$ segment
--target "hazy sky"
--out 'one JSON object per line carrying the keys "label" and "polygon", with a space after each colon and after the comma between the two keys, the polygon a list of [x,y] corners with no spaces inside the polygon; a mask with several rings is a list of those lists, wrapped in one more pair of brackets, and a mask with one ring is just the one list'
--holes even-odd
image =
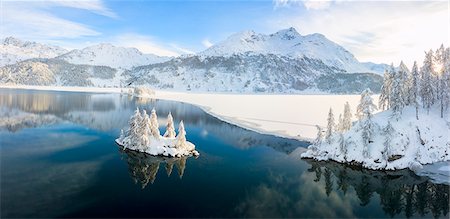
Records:
{"label": "hazy sky", "polygon": [[295,1],[287,0],[265,1],[260,0],[234,1],[213,1],[209,0],[183,1],[118,1],[16,1],[0,0],[1,24],[0,37],[13,36],[23,39],[49,43],[69,48],[80,48],[100,42],[109,42],[117,45],[135,47],[146,53],[154,53],[160,55],[176,55],[201,51],[233,33],[245,30],[252,30],[263,33],[270,33],[293,26],[302,34],[320,33],[343,46],[351,52],[361,61],[371,61],[397,64],[402,59],[409,65],[415,60],[422,60],[424,50],[435,49],[442,43],[446,46],[450,46],[450,1],[341,1]]}

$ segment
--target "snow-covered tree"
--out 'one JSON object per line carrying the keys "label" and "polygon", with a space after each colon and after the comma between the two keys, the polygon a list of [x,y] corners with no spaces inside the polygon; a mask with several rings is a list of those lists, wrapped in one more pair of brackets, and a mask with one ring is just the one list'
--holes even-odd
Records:
{"label": "snow-covered tree", "polygon": [[383,110],[388,109],[389,109],[390,103],[390,97],[392,85],[393,75],[395,71],[393,64],[392,63],[389,69],[390,70],[385,70],[383,79],[383,83],[379,99],[379,108]]}
{"label": "snow-covered tree", "polygon": [[343,119],[342,128],[344,132],[350,130],[350,129],[352,125],[351,119],[352,121],[352,115],[349,103],[347,101],[344,106],[344,112]]}
{"label": "snow-covered tree", "polygon": [[327,123],[327,129],[325,134],[325,138],[327,142],[328,143],[332,143],[332,135],[334,131],[335,124],[334,115],[331,107],[328,114]]}
{"label": "snow-covered tree", "polygon": [[440,99],[440,111],[441,117],[442,119],[444,115],[444,111],[449,108],[448,107],[450,102],[450,48],[448,48],[442,53],[444,53],[442,59],[442,77],[441,75],[439,82],[440,86],[439,94],[438,98]]}
{"label": "snow-covered tree", "polygon": [[389,120],[387,124],[387,125],[382,129],[384,138],[383,147],[384,145],[383,154],[383,159],[386,163],[392,154],[392,149],[391,142],[394,135],[394,131],[395,131],[390,122]]}
{"label": "snow-covered tree", "polygon": [[390,97],[391,97],[390,104],[390,109],[392,109],[394,117],[398,118],[398,114],[399,116],[405,105],[405,103],[403,93],[403,81],[402,77],[403,73],[402,71],[399,71],[394,73],[392,83],[392,87]]}
{"label": "snow-covered tree", "polygon": [[343,154],[345,160],[346,160],[347,150],[346,140],[345,139],[343,134],[341,132],[339,135],[339,147],[341,154]]}
{"label": "snow-covered tree", "polygon": [[159,124],[158,123],[157,117],[156,110],[153,108],[151,112],[150,121],[151,122],[150,129],[153,136],[153,137],[158,138],[160,138]]}
{"label": "snow-covered tree", "polygon": [[368,115],[371,115],[377,108],[375,104],[373,103],[372,94],[371,90],[368,88],[362,92],[361,95],[360,102],[357,107],[357,112],[356,114],[359,120],[362,120],[368,117]]}
{"label": "snow-covered tree", "polygon": [[139,138],[140,146],[142,150],[145,150],[147,146],[150,142],[149,138],[150,130],[150,120],[148,115],[146,111],[144,109],[143,111],[139,125],[139,129],[137,133],[138,133]]}
{"label": "snow-covered tree", "polygon": [[166,132],[164,133],[164,137],[173,138],[176,136],[175,130],[173,122],[173,118],[171,114],[171,112],[169,112],[167,119]]}
{"label": "snow-covered tree", "polygon": [[322,128],[320,126],[316,125],[317,130],[317,134],[315,140],[313,141],[313,145],[318,146],[320,146],[322,143],[324,137]]}
{"label": "snow-covered tree", "polygon": [[139,137],[139,126],[142,119],[141,112],[140,114],[139,108],[137,108],[134,113],[134,115],[130,118],[129,123],[129,127],[128,135],[132,145],[136,146],[138,145],[140,140]]}
{"label": "snow-covered tree", "polygon": [[397,73],[400,80],[401,90],[401,95],[403,102],[404,106],[408,105],[409,104],[409,100],[408,98],[411,87],[412,80],[411,73],[403,61],[401,61],[399,67],[398,73]]}
{"label": "snow-covered tree", "polygon": [[369,149],[368,147],[372,137],[374,131],[375,125],[372,120],[372,114],[376,109],[376,107],[371,96],[372,94],[373,93],[369,90],[371,89],[366,89],[366,90],[362,92],[360,102],[357,108],[357,114],[360,120],[360,126],[363,143],[363,156],[365,157],[369,157]]}
{"label": "snow-covered tree", "polygon": [[126,137],[125,136],[123,129],[121,129],[119,139],[119,141],[124,141],[122,140]]}
{"label": "snow-covered tree", "polygon": [[345,131],[343,129],[343,119],[342,114],[339,114],[337,126],[336,124],[336,130],[337,132],[341,132]]}
{"label": "snow-covered tree", "polygon": [[435,89],[433,86],[433,77],[434,73],[433,60],[433,51],[431,50],[427,53],[426,53],[423,65],[421,69],[422,81],[421,79],[420,89],[420,93],[422,101],[423,107],[427,109],[427,113],[429,110],[432,105],[435,101]]}
{"label": "snow-covered tree", "polygon": [[415,106],[416,116],[416,120],[420,119],[419,118],[418,116],[419,100],[418,102],[419,94],[419,87],[420,77],[417,65],[417,62],[414,62],[413,67],[411,73],[412,77],[411,88],[408,94],[409,104],[411,104]]}
{"label": "snow-covered tree", "polygon": [[178,129],[178,133],[176,139],[176,145],[175,143],[176,148],[180,148],[185,146],[186,142],[186,133],[184,128],[184,124],[183,121],[180,121]]}

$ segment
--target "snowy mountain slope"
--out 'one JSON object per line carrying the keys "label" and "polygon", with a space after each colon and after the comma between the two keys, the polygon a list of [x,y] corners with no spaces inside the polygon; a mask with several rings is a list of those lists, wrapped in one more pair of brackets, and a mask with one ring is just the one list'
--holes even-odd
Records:
{"label": "snowy mountain slope", "polygon": [[73,64],[82,64],[89,65],[106,66],[110,67],[115,68],[131,69],[132,67],[151,64],[162,62],[166,61],[170,59],[169,57],[162,57],[151,54],[144,54],[135,48],[131,48],[117,47],[113,45],[104,43],[92,46],[80,50],[76,49],[69,52],[56,58],[61,59]]}
{"label": "snowy mountain slope", "polygon": [[260,54],[237,54],[226,57],[224,56],[206,57],[199,56],[179,57],[164,63],[138,67],[124,73],[129,78],[127,85],[148,85],[162,89],[204,91],[225,92],[267,92],[271,93],[292,92],[298,92],[312,87],[316,78],[323,74],[344,72],[343,70],[327,66],[319,60],[311,59],[306,57],[300,58],[281,57],[273,54],[264,55]]}
{"label": "snowy mountain slope", "polygon": [[68,51],[60,47],[56,46],[47,45],[35,42],[23,41],[13,37],[7,37],[1,41],[0,48],[0,67],[3,66],[13,64],[27,59],[36,58],[53,58],[68,52]]}
{"label": "snowy mountain slope", "polygon": [[84,86],[94,86],[93,80],[105,80],[118,85],[119,83],[115,81],[120,77],[117,70],[110,67],[102,66],[79,65],[71,64],[65,61],[56,59],[28,59],[30,60],[23,61],[13,65],[10,65],[0,68],[0,83],[7,84],[41,85]]}
{"label": "snowy mountain slope", "polygon": [[361,64],[365,66],[370,72],[382,74],[384,73],[384,71],[390,68],[390,65],[386,64],[379,64],[371,62],[361,62]]}
{"label": "snowy mountain slope", "polygon": [[229,56],[235,54],[240,54],[248,52],[258,54],[274,54],[298,58],[305,56],[311,58],[320,60],[324,63],[332,67],[343,69],[350,73],[367,73],[365,72],[380,73],[378,68],[372,69],[361,63],[348,51],[341,46],[329,40],[323,35],[318,33],[303,36],[298,33],[295,28],[281,30],[273,34],[268,35],[256,33],[253,31],[245,31],[232,35],[225,40],[214,45],[204,51],[199,53],[200,56]]}

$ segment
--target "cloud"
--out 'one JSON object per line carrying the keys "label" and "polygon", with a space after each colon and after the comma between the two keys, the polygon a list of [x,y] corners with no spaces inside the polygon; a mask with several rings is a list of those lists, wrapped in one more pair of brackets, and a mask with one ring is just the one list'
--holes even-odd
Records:
{"label": "cloud", "polygon": [[207,48],[211,47],[212,45],[213,47],[213,43],[208,40],[209,39],[205,39],[202,41],[202,45]]}
{"label": "cloud", "polygon": [[[162,46],[158,43],[156,41],[153,37],[138,34],[130,33],[125,33],[127,34],[122,34],[111,39],[110,42],[111,43],[118,46],[129,47],[133,47],[139,49],[141,52],[153,54],[161,56],[177,56],[181,54],[173,50],[179,50],[179,48],[172,49]],[[167,46],[173,48],[174,46],[173,44]]]}
{"label": "cloud", "polygon": [[332,1],[333,0],[273,0],[275,9],[283,7],[288,7],[292,6],[303,5],[306,9],[311,10],[318,10],[327,8],[331,5]]}
{"label": "cloud", "polygon": [[2,23],[0,33],[0,37],[13,36],[31,40],[48,40],[58,38],[66,38],[71,39],[81,37],[101,35],[101,33],[84,24],[64,19],[55,15],[56,14],[51,12],[57,7],[61,7],[81,9],[104,16],[113,18],[117,18],[116,14],[108,8],[100,1],[22,1],[18,2],[14,1],[3,1],[1,9],[1,14]]}
{"label": "cloud", "polygon": [[397,1],[393,2],[383,1],[371,2],[367,1],[355,2],[342,1],[337,4],[332,4],[327,10],[308,10],[298,14],[298,7],[290,9],[292,13],[285,13],[268,21],[274,29],[279,29],[294,25],[302,34],[321,33],[328,38],[343,46],[351,52],[361,61],[370,61],[388,63],[393,62],[397,64],[402,60],[410,66],[414,60],[421,62],[425,50],[436,49],[442,42],[448,46],[450,37],[448,30],[450,25],[448,3],[442,1],[438,2],[416,1]]}

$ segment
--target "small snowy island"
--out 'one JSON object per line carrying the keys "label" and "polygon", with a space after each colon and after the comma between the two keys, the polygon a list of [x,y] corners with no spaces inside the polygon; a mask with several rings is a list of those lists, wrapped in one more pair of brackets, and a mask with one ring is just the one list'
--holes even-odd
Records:
{"label": "small snowy island", "polygon": [[125,132],[121,129],[121,135],[116,141],[116,143],[124,147],[122,148],[146,153],[151,155],[158,156],[179,157],[192,155],[197,156],[200,154],[195,149],[195,145],[186,140],[186,130],[185,132],[183,121],[180,122],[178,129],[178,135],[176,135],[173,123],[173,118],[170,112],[168,113],[166,131],[163,136],[160,135],[159,126],[155,109],[152,109],[150,117],[144,109],[141,113],[138,107],[129,121],[129,129]]}
{"label": "small snowy island", "polygon": [[377,107],[373,102],[372,95],[369,89],[362,93],[360,103],[357,107],[357,121],[352,124],[350,107],[347,103],[344,108],[344,116],[340,116],[336,125],[333,112],[331,107],[328,116],[328,124],[324,133],[319,125],[317,137],[313,143],[301,157],[322,161],[331,160],[352,165],[358,165],[370,169],[376,169],[391,170],[408,168],[414,171],[421,169],[423,164],[428,164],[450,160],[450,114],[448,109],[450,94],[450,48],[445,49],[442,45],[434,55],[431,49],[426,55],[423,65],[419,70],[415,62],[411,72],[402,62],[397,69],[392,66],[389,70],[385,72],[382,90],[379,100],[379,108],[385,111],[373,114]]}

